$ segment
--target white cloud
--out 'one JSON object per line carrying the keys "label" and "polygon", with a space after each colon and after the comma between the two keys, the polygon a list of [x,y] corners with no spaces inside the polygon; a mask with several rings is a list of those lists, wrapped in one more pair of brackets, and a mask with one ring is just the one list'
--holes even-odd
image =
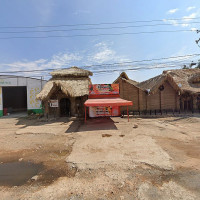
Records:
{"label": "white cloud", "polygon": [[188,24],[181,24],[182,27],[187,27],[191,25]]}
{"label": "white cloud", "polygon": [[93,53],[92,53],[88,56],[87,61],[89,63],[95,63],[99,64],[104,63],[123,62],[130,60],[125,56],[116,54],[118,53],[110,47],[112,45],[105,42],[101,42],[94,45],[95,49]]}
{"label": "white cloud", "polygon": [[[0,69],[5,70],[5,67],[10,69],[7,71],[27,71],[36,70],[51,69],[55,69],[64,67],[66,68],[71,66],[73,62],[78,61],[82,59],[82,57],[77,54],[69,53],[58,53],[60,54],[53,55],[51,59],[49,60],[44,59],[40,59],[33,61],[21,61],[10,63],[4,63],[0,64]],[[34,74],[32,73],[23,73],[24,75],[31,76]],[[41,74],[41,72],[38,72],[38,74]],[[35,72],[34,75],[36,74]]]}
{"label": "white cloud", "polygon": [[172,10],[167,11],[167,14],[174,14],[175,13],[180,9],[176,8],[174,9],[170,9]]}
{"label": "white cloud", "polygon": [[194,12],[196,13],[193,13],[187,16],[185,16],[181,19],[184,19],[182,20],[187,22],[193,20],[194,17],[195,19],[198,15],[198,13]]}
{"label": "white cloud", "polygon": [[197,31],[199,29],[195,28],[191,28],[191,31]]}
{"label": "white cloud", "polygon": [[174,26],[178,26],[178,21],[177,20],[173,20],[163,19],[164,22],[172,24]]}
{"label": "white cloud", "polygon": [[[55,54],[49,59],[40,59],[32,61],[30,61],[24,60],[11,63],[0,63],[0,70],[3,71],[7,69],[6,71],[26,71],[37,70],[50,69],[67,68],[75,65],[79,66],[96,65],[106,63],[120,63],[130,61],[128,57],[123,55],[119,55],[112,47],[112,43],[100,42],[95,44],[94,44],[93,48],[90,49],[86,51],[77,53],[67,53],[67,52]],[[40,75],[43,73],[39,72],[35,72],[33,73],[23,73],[23,75],[30,76]],[[101,68],[103,67],[94,66],[88,69],[92,70]],[[117,68],[119,66],[125,66],[120,64],[113,67]],[[109,66],[104,66],[104,68],[110,68],[111,66],[107,65]],[[47,75],[46,71],[45,74]]]}
{"label": "white cloud", "polygon": [[179,26],[184,28],[188,27],[192,27],[191,26],[190,22],[195,18],[200,16],[199,13],[200,12],[195,12],[193,13],[192,13],[189,15],[182,17],[182,21],[173,20],[167,19],[163,19],[163,22],[168,23],[174,26]]}
{"label": "white cloud", "polygon": [[186,9],[188,12],[196,8],[195,6],[191,6]]}

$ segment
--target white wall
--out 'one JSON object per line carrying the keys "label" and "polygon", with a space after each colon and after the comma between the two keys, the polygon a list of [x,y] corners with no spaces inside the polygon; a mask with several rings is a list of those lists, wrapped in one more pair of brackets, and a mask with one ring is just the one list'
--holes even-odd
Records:
{"label": "white wall", "polygon": [[33,79],[29,79],[27,83],[27,101],[28,109],[40,109],[41,101],[37,100],[36,97],[38,93],[42,90],[44,83],[41,82],[41,79],[40,81],[36,81]]}
{"label": "white wall", "polygon": [[2,87],[0,87],[0,110],[3,110],[3,104],[2,91]]}
{"label": "white wall", "polygon": [[[10,78],[10,76],[0,76],[0,88],[6,86],[4,87],[13,86],[26,86],[27,88],[27,109],[40,109],[41,102],[36,99],[36,95],[41,91],[43,87],[46,82],[47,81],[37,79],[22,77],[14,77],[14,76]],[[2,96],[2,91],[1,89],[0,96],[0,110],[4,109],[2,108],[3,106],[1,102],[3,101]]]}

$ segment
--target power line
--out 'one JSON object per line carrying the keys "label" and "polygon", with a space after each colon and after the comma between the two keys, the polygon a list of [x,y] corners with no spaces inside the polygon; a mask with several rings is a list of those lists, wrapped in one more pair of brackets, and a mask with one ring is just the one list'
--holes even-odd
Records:
{"label": "power line", "polygon": [[64,35],[60,35],[44,36],[20,36],[6,37],[2,37],[0,38],[1,40],[6,39],[36,39],[53,38],[63,38],[80,37],[86,37],[103,36],[114,36],[125,35],[129,35],[146,34],[163,33],[167,33],[184,32],[195,32],[192,30],[167,30],[165,31],[154,31],[140,32],[124,33],[109,33],[97,34],[83,35],[79,34],[81,35],[67,35],[69,36]]}
{"label": "power line", "polygon": [[146,67],[136,68],[132,69],[128,68],[122,69],[106,70],[98,71],[92,73],[98,74],[101,73],[110,73],[124,71],[133,71],[148,70],[159,69],[173,67],[179,67],[176,65],[170,65],[172,66],[167,66],[153,67],[152,68]]}
{"label": "power line", "polygon": [[[188,62],[180,61],[182,62],[178,61],[180,62],[170,62],[171,63],[167,64],[169,62],[162,63],[155,63],[143,64],[147,66],[151,65],[149,66],[151,67],[147,67],[145,68],[149,69],[154,66],[156,67],[154,68],[158,68],[155,66],[166,65],[168,66],[166,67],[171,67],[179,65],[190,65],[192,61]],[[36,72],[30,71],[31,72],[24,71],[20,72],[25,74],[29,73],[40,74],[42,75],[35,76],[33,77],[49,76],[49,77],[52,75],[48,74],[45,73],[48,73],[48,70],[44,70],[42,74],[41,73],[40,71],[34,71]],[[135,67],[135,69],[141,69],[139,68],[143,69],[143,67],[137,67],[142,65],[141,64],[139,65],[123,65],[123,67]],[[114,66],[110,66],[109,69],[106,69],[103,71],[107,72],[112,71],[111,67],[117,67],[116,65],[112,65]],[[119,67],[116,69],[120,71],[126,70],[126,68],[122,68]],[[92,71],[95,73],[100,72],[98,71]]]}
{"label": "power line", "polygon": [[146,23],[164,21],[170,21],[177,20],[175,21],[181,20],[183,21],[196,19],[200,19],[200,17],[191,18],[189,17],[186,17],[182,18],[166,19],[161,19],[147,20],[143,20],[137,21],[139,20],[131,21],[114,22],[108,22],[94,23],[72,24],[55,25],[51,25],[35,26],[9,26],[5,27],[1,26],[0,29],[14,29],[18,28],[16,29],[34,28],[43,28],[60,27],[67,27],[82,26],[86,26],[103,25],[119,24],[123,24],[138,23]]}
{"label": "power line", "polygon": [[[175,56],[167,57],[151,59],[137,60],[133,61],[121,62],[112,63],[104,64],[90,65],[86,66],[82,66],[82,68],[94,67],[107,66],[119,65],[126,64],[137,63],[148,62],[162,60],[174,59],[181,58],[190,57],[199,56],[200,54],[187,54],[189,55],[185,55]],[[12,73],[19,73],[36,72],[44,72],[46,71],[59,70],[64,68],[60,68],[54,69],[56,68],[52,69],[54,68],[47,68],[49,69],[33,70],[27,70],[21,71],[23,70],[15,71],[6,71],[0,72],[1,74]]]}
{"label": "power line", "polygon": [[[169,25],[173,26],[173,24],[172,23],[168,24],[164,23],[166,24],[157,24],[141,25],[124,26],[112,27],[98,27],[86,28],[70,29],[64,30],[60,29],[54,30],[39,30],[23,31],[6,31],[0,32],[2,34],[10,34],[27,33],[41,33],[58,32],[62,32],[79,31],[96,30],[101,30],[118,29],[135,28],[143,27],[147,27],[164,26],[169,26]],[[199,24],[200,22],[189,22],[186,24]],[[186,23],[184,23],[176,23],[176,25],[182,25]]]}
{"label": "power line", "polygon": [[172,59],[181,58],[190,57],[199,56],[200,54],[190,54],[186,55],[177,56],[165,57],[152,59],[148,59],[140,60],[131,61],[119,62],[107,64],[102,64],[90,65],[84,67],[95,67],[102,66],[117,65],[126,64],[135,63],[148,62],[162,60]]}
{"label": "power line", "polygon": [[[181,66],[173,65],[168,66],[170,65],[167,66],[163,66],[153,67],[143,67],[133,68],[135,69],[131,68],[116,69],[110,70],[105,70],[97,71],[93,71],[94,74],[100,74],[111,73],[115,72],[128,71],[135,71],[148,70],[152,70],[159,69],[170,68],[168,67],[173,68],[171,67],[176,68]],[[11,76],[9,77],[9,75],[5,75],[7,79],[8,78],[15,78],[18,76],[15,77]],[[34,77],[42,77],[40,76],[31,76]],[[4,75],[0,75],[0,79],[1,77],[2,76]],[[30,77],[25,77],[28,78],[32,78]]]}

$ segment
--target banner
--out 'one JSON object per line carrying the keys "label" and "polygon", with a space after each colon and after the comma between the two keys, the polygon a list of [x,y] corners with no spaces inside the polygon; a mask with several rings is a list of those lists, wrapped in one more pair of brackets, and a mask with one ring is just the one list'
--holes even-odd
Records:
{"label": "banner", "polygon": [[107,107],[99,106],[97,107],[89,107],[89,115],[90,117],[94,117],[109,116],[119,116],[119,107],[113,107],[109,106]]}
{"label": "banner", "polygon": [[119,84],[96,84],[92,85],[89,85],[89,91],[90,95],[98,95],[113,94],[119,94]]}

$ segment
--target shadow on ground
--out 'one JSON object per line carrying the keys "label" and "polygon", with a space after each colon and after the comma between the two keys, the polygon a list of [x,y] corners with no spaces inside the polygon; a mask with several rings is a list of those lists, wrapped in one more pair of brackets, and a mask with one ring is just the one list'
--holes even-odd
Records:
{"label": "shadow on ground", "polygon": [[114,121],[109,117],[103,117],[101,118],[92,118],[87,120],[87,122],[81,121],[76,121],[72,122],[72,123],[66,131],[66,133],[79,132],[89,131],[102,130],[117,130],[117,128]]}

